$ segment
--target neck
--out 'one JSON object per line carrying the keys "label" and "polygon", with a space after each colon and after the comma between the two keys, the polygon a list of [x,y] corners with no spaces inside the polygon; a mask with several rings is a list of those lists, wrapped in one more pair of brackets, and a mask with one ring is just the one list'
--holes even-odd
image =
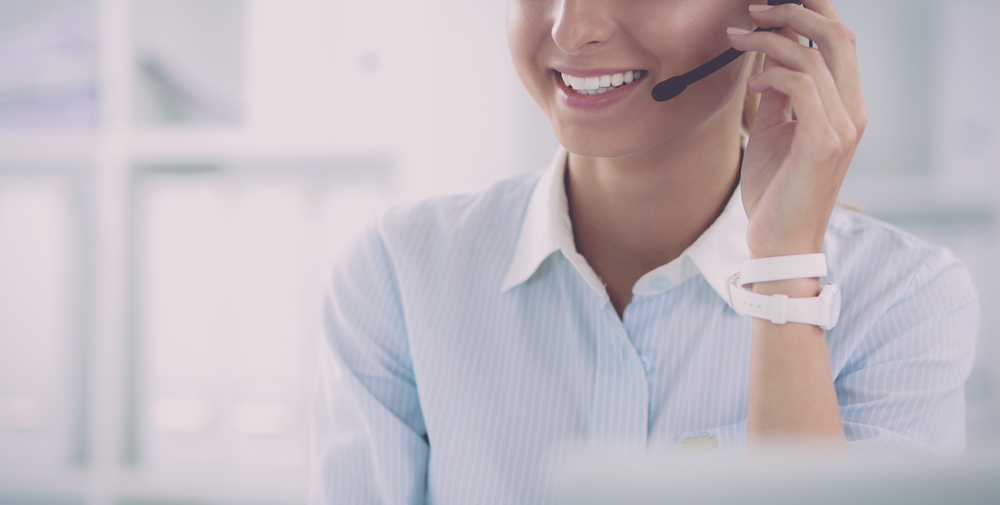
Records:
{"label": "neck", "polygon": [[570,154],[566,181],[570,212],[577,249],[606,284],[613,303],[621,316],[631,297],[631,289],[642,275],[676,258],[712,224],[726,205],[739,175],[740,141],[739,117],[742,104],[741,100],[738,107],[731,104],[701,127],[672,138],[645,152],[621,158],[588,158]]}

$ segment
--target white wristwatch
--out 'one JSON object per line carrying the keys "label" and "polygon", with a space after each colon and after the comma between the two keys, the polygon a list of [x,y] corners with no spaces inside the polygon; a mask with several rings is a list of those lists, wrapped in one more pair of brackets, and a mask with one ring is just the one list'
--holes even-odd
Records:
{"label": "white wristwatch", "polygon": [[[830,330],[838,323],[841,309],[841,294],[836,285],[828,284],[824,286],[819,296],[807,298],[791,298],[784,294],[766,295],[752,292],[743,287],[739,271],[727,279],[727,286],[730,297],[729,304],[738,314],[768,320],[775,324],[783,324],[790,322],[809,324],[818,326],[824,330]],[[792,277],[769,275],[763,278],[770,280],[781,280],[780,278],[818,277],[826,274],[825,256],[820,270],[814,266],[811,274],[809,269],[804,270],[807,274],[796,274]],[[761,282],[765,279],[757,279],[756,282]]]}

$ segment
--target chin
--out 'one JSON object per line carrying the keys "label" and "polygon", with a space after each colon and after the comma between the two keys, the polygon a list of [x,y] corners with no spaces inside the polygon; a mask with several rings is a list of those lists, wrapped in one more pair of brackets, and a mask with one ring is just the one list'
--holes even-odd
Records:
{"label": "chin", "polygon": [[627,127],[617,127],[599,126],[595,124],[573,125],[563,125],[553,122],[553,127],[557,138],[562,146],[568,151],[576,155],[586,157],[615,158],[626,157],[642,153],[656,146],[668,137],[663,130],[656,129],[661,134],[654,138],[647,129],[634,124]]}
{"label": "chin", "polygon": [[[738,106],[741,112],[743,99],[739,87],[721,93],[691,93],[686,97],[688,101],[670,105],[659,105],[662,110],[655,114],[644,111],[625,114],[627,118],[583,120],[575,117],[549,117],[554,132],[561,145],[573,154],[586,157],[619,158],[641,154],[668,143],[689,142],[706,128],[724,118],[720,115],[728,105]],[[741,115],[733,120],[739,122]]]}

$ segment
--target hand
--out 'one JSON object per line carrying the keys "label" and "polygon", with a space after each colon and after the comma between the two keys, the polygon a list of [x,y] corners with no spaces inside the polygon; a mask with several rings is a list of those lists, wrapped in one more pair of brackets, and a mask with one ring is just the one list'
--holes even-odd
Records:
{"label": "hand", "polygon": [[[751,5],[751,18],[759,27],[782,27],[771,33],[729,29],[729,40],[736,49],[766,53],[764,71],[748,81],[749,89],[762,94],[759,108],[750,133],[750,141],[745,153],[741,176],[742,197],[749,220],[747,239],[752,258],[820,252],[826,228],[846,172],[867,122],[867,115],[860,87],[854,37],[828,0],[803,0],[804,8],[792,3],[773,7]],[[818,49],[807,48],[799,43],[799,34],[818,42]]]}

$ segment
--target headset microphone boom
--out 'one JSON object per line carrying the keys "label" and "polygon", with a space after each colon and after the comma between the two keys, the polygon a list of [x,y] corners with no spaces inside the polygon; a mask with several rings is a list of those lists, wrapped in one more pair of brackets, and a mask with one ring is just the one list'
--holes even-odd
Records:
{"label": "headset microphone boom", "polygon": [[[701,80],[724,67],[746,53],[730,47],[730,49],[703,65],[688,73],[670,78],[659,83],[652,89],[652,96],[655,101],[660,102],[669,100],[679,95],[690,85]],[[778,5],[791,3],[802,4],[796,0],[768,0],[768,5]],[[778,28],[758,28],[754,31],[773,31]]]}

